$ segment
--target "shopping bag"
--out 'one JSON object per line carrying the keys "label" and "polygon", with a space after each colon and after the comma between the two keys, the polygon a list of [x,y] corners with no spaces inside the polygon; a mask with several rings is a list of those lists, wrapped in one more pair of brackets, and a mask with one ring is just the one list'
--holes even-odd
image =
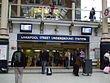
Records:
{"label": "shopping bag", "polygon": [[51,68],[47,68],[47,75],[52,75],[52,69]]}
{"label": "shopping bag", "polygon": [[108,66],[106,66],[103,71],[106,75],[107,74],[110,72],[110,67]]}

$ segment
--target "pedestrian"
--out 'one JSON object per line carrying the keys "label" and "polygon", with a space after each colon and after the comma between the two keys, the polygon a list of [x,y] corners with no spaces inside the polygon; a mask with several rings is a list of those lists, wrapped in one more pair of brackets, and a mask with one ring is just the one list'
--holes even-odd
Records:
{"label": "pedestrian", "polygon": [[80,57],[81,59],[85,59],[86,56],[84,50],[82,48],[80,52]]}
{"label": "pedestrian", "polygon": [[110,65],[110,51],[106,51],[104,55],[104,65],[105,67]]}
{"label": "pedestrian", "polygon": [[68,70],[70,66],[70,62],[71,54],[69,48],[65,54],[65,65]]}
{"label": "pedestrian", "polygon": [[73,69],[73,73],[75,76],[79,76],[79,73],[78,75],[81,62],[80,53],[78,53],[76,57],[75,64],[74,62]]}
{"label": "pedestrian", "polygon": [[103,71],[106,75],[107,74],[110,72],[110,51],[106,51],[104,55],[104,67]]}
{"label": "pedestrian", "polygon": [[58,66],[59,64],[60,54],[56,49],[56,52],[54,52],[54,60],[55,66]]}
{"label": "pedestrian", "polygon": [[52,3],[48,6],[50,6],[50,13],[49,11],[51,17],[52,15],[53,17],[55,7],[54,3]]}
{"label": "pedestrian", "polygon": [[96,20],[95,13],[95,9],[93,7],[90,12],[90,13],[89,17],[90,21],[94,21],[95,18]]}
{"label": "pedestrian", "polygon": [[79,52],[78,47],[77,49],[73,49],[72,54],[72,56],[73,66],[76,60],[77,55]]}
{"label": "pedestrian", "polygon": [[23,73],[23,68],[25,68],[25,61],[26,63],[25,59],[25,55],[22,51],[22,50],[21,46],[18,46],[17,49],[18,50],[14,52],[12,56],[11,65],[11,67],[14,67],[15,75],[15,83],[22,83]]}
{"label": "pedestrian", "polygon": [[40,53],[41,64],[42,68],[42,74],[45,74],[46,65],[47,65],[49,59],[49,55],[47,51],[45,49],[44,51]]}

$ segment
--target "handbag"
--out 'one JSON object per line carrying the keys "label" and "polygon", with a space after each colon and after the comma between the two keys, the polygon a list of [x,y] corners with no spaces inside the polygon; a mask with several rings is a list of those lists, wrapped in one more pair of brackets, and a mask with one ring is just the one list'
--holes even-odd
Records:
{"label": "handbag", "polygon": [[109,58],[108,57],[104,57],[104,61],[109,63]]}
{"label": "handbag", "polygon": [[106,75],[107,74],[110,72],[110,67],[108,66],[106,66],[103,71]]}

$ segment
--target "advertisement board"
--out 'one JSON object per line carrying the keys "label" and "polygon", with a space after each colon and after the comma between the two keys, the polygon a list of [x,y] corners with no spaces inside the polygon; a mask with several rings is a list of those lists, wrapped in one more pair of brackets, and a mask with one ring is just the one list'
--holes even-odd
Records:
{"label": "advertisement board", "polygon": [[0,45],[0,60],[7,60],[7,45]]}

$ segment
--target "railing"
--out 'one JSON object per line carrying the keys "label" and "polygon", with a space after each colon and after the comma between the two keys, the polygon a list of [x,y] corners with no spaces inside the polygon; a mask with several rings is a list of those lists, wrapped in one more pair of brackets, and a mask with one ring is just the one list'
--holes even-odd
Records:
{"label": "railing", "polygon": [[[90,19],[89,19],[90,10],[75,9],[76,17],[75,17],[76,20],[78,20],[78,19],[82,21],[90,21]],[[94,19],[95,22],[101,22],[102,21],[102,12],[101,11],[95,11],[95,18]],[[80,16],[80,17],[77,17],[77,16]],[[79,18],[80,18],[80,19]]]}
{"label": "railing", "polygon": [[[33,19],[48,20],[59,20],[74,21],[74,20],[81,21],[90,21],[89,16],[89,14],[90,10],[85,10],[77,9],[62,7],[53,7],[47,6],[35,5],[31,5],[21,4],[23,5],[15,4],[10,4],[9,7],[9,18],[24,18]],[[100,11],[96,11],[96,15],[95,13],[96,19],[94,19],[94,21],[99,22],[101,21],[102,16]]]}

